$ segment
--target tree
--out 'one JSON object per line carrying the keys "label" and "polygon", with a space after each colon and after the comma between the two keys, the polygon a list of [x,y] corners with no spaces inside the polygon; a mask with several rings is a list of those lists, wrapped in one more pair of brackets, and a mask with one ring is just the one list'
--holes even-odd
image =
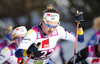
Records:
{"label": "tree", "polygon": [[[30,17],[30,12],[34,10],[39,11],[37,12],[41,12],[39,13],[42,14],[44,9],[46,9],[46,6],[50,3],[54,3],[54,1],[48,0],[0,0],[0,18],[10,17],[14,19],[14,23],[17,24],[19,23],[15,20],[20,16],[24,15],[28,16],[28,22],[26,23],[27,25],[26,24],[27,28],[30,28],[31,27],[31,23],[30,20],[31,22]],[[41,16],[42,16],[43,15],[41,15]]]}

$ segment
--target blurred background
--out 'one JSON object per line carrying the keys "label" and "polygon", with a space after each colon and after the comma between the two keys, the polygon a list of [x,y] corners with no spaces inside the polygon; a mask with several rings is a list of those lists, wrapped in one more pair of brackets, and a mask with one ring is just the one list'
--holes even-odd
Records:
{"label": "blurred background", "polygon": [[[12,26],[16,26],[14,25],[20,24],[24,25],[29,29],[34,26],[39,24],[40,23],[42,19],[43,11],[46,9],[47,5],[52,4],[57,11],[59,12],[61,17],[60,16],[61,26],[62,26],[68,30],[74,32],[76,32],[76,28],[75,15],[76,10],[81,9],[79,10],[83,11],[84,15],[84,22],[82,22],[83,27],[85,35],[85,39],[84,43],[80,44],[79,42],[77,50],[78,51],[83,48],[84,48],[88,41],[91,37],[95,31],[96,30],[92,29],[93,21],[94,18],[100,15],[100,0],[90,0],[92,1],[86,0],[0,0],[0,41],[2,41],[5,37],[6,31],[7,33],[7,29],[10,25]],[[74,54],[74,43],[71,43],[67,41],[60,41],[63,42],[61,45],[63,49],[65,60],[68,61],[70,57]],[[57,62],[58,60],[60,61],[59,57],[58,59],[57,57]],[[60,62],[56,64],[60,64],[59,63],[61,64],[62,63]]]}

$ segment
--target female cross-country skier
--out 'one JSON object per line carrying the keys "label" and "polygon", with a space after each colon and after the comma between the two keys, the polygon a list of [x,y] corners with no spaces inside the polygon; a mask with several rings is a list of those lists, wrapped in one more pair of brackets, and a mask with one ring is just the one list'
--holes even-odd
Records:
{"label": "female cross-country skier", "polygon": [[3,50],[1,50],[0,55],[0,64],[1,64],[6,61],[7,63],[8,64],[19,64],[22,60],[22,58],[16,58],[15,56],[15,52],[17,48],[18,47],[20,42],[26,34],[27,32],[27,30],[25,26],[21,25],[18,25],[14,27],[13,30],[12,35],[13,33],[13,39],[15,42],[11,44],[10,45],[3,48]]}
{"label": "female cross-country skier", "polygon": [[[55,45],[56,47],[57,42],[59,39],[63,39],[75,42],[75,33],[70,32],[62,27],[61,25],[60,27],[60,20],[59,22],[60,17],[59,13],[54,9],[53,10],[53,6],[51,5],[50,5],[47,7],[48,9],[44,11],[42,23],[41,21],[41,24],[38,25],[31,28],[28,32],[24,38],[21,42],[19,46],[18,47],[18,48],[15,53],[16,57],[23,57],[23,60],[21,64],[25,64],[27,60],[31,53],[33,53],[32,57],[30,59],[27,64],[53,64],[53,62],[50,58],[51,55],[54,51]],[[79,25],[78,34],[78,42],[82,42],[84,41],[84,37],[83,30],[81,25]],[[79,13],[76,18],[76,19],[78,22],[83,21],[83,16],[82,12],[79,12]]]}
{"label": "female cross-country skier", "polygon": [[[96,44],[92,46],[89,46],[79,51],[76,55],[75,63],[82,64],[100,64],[100,36],[98,39],[98,42],[94,43]],[[74,58],[73,56],[69,61],[68,64],[73,64]],[[77,63],[80,61],[81,61],[81,63]],[[85,60],[85,62],[83,61],[81,60]]]}
{"label": "female cross-country skier", "polygon": [[99,38],[100,34],[100,16],[96,17],[93,21],[93,28],[97,29],[96,30],[96,31],[91,38],[88,43],[87,46],[92,46],[96,43]]}
{"label": "female cross-country skier", "polygon": [[6,37],[6,39],[1,42],[0,43],[0,50],[1,50],[6,46],[14,42],[15,41],[12,41],[13,36],[12,35],[12,31],[13,27],[11,26],[9,26],[7,30]]}

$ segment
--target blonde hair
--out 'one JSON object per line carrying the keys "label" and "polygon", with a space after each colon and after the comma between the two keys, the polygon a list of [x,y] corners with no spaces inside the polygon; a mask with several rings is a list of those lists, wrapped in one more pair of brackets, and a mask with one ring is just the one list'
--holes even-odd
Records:
{"label": "blonde hair", "polygon": [[48,5],[46,10],[44,10],[44,14],[46,12],[57,13],[59,13],[54,9],[52,4],[50,4]]}
{"label": "blonde hair", "polygon": [[47,9],[53,9],[53,5],[51,4],[50,3],[47,7]]}
{"label": "blonde hair", "polygon": [[10,34],[12,34],[12,30],[13,28],[14,27],[10,26],[7,28],[7,32]]}
{"label": "blonde hair", "polygon": [[100,30],[100,16],[98,17],[96,17],[93,21],[93,28],[98,29],[96,30]]}

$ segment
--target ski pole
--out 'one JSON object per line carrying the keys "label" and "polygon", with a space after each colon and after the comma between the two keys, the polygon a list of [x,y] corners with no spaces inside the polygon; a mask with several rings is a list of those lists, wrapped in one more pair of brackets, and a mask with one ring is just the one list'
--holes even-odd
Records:
{"label": "ski pole", "polygon": [[25,64],[27,64],[29,60],[33,54],[32,52],[31,54],[27,60]]}
{"label": "ski pole", "polygon": [[[76,35],[75,45],[74,52],[74,60],[73,64],[75,64],[76,52],[77,48],[77,44],[78,34],[78,30],[79,22],[77,20],[77,24]],[[77,11],[77,15],[79,12],[80,11]]]}

